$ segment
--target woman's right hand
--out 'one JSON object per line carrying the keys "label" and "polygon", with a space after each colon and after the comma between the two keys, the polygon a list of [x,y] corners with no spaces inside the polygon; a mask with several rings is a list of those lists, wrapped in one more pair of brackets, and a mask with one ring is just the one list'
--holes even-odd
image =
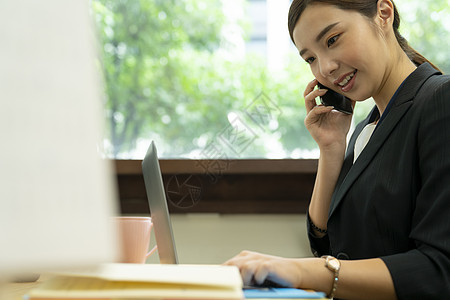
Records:
{"label": "woman's right hand", "polygon": [[[306,127],[318,145],[321,150],[324,149],[331,148],[336,145],[346,145],[346,139],[351,123],[352,115],[348,115],[338,111],[334,110],[332,106],[324,106],[321,104],[317,105],[316,98],[325,94],[328,91],[324,89],[314,89],[317,85],[318,81],[315,79],[307,85],[304,94],[305,104],[307,115],[304,121]],[[354,102],[352,104],[354,107]]]}

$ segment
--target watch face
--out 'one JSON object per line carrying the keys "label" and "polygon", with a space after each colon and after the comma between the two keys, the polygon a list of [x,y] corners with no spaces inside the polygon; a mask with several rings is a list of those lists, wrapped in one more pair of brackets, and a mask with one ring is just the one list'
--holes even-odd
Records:
{"label": "watch face", "polygon": [[337,259],[333,257],[329,257],[328,262],[329,266],[335,271],[338,271],[340,268],[340,263]]}
{"label": "watch face", "polygon": [[335,259],[333,259],[329,261],[330,265],[335,269],[339,268],[339,262]]}

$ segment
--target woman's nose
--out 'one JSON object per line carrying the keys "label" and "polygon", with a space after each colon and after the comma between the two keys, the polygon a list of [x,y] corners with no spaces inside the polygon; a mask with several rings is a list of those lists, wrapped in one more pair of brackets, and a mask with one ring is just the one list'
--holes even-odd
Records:
{"label": "woman's nose", "polygon": [[323,77],[328,77],[334,73],[334,72],[338,67],[338,66],[337,62],[333,59],[326,57],[325,58],[319,59],[319,64],[320,72]]}

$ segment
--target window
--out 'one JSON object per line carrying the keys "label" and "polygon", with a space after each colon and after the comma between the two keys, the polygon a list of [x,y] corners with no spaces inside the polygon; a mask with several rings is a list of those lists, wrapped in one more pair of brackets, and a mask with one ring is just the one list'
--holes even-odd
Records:
{"label": "window", "polygon": [[[175,1],[153,0],[91,0],[101,40],[102,66],[104,72],[106,93],[108,97],[106,116],[110,132],[105,145],[111,158],[142,159],[150,140],[155,140],[162,158],[226,159],[249,158],[315,158],[319,155],[316,145],[303,125],[305,114],[302,94],[305,86],[312,78],[308,65],[301,60],[287,33],[287,14],[290,0],[181,0]],[[446,72],[450,72],[449,36],[450,28],[450,11],[447,0],[396,0],[402,19],[401,31],[413,47],[439,66]],[[362,119],[374,104],[367,101],[358,105],[355,111],[355,122]]]}

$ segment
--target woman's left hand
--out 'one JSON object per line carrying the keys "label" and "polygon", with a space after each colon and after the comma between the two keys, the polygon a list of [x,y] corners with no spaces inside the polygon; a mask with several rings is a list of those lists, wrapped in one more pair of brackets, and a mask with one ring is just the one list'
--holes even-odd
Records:
{"label": "woman's left hand", "polygon": [[301,274],[302,270],[301,266],[296,259],[282,258],[282,257],[267,255],[255,252],[247,251],[243,251],[223,264],[228,265],[233,265],[239,268],[243,281],[244,285],[267,285],[265,284],[277,285],[285,287],[295,287],[297,288],[302,286]]}

